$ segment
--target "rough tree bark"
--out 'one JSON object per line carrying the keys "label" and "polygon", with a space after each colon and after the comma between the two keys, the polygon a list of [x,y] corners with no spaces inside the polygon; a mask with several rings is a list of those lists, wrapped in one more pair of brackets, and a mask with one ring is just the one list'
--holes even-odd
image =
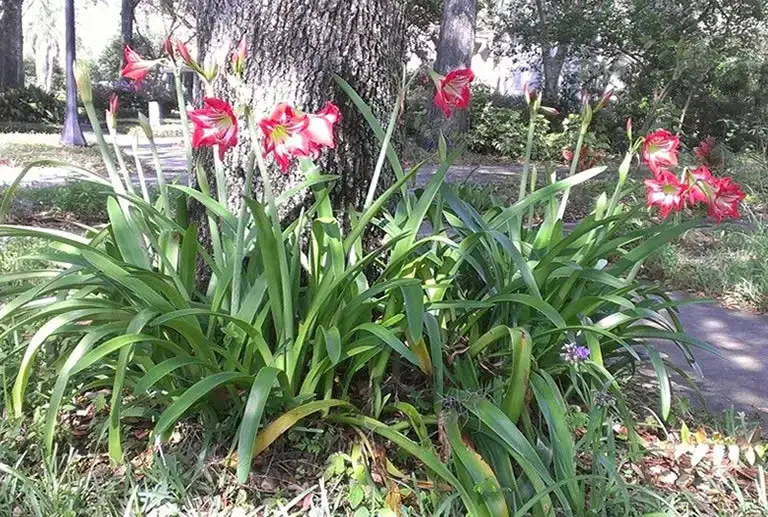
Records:
{"label": "rough tree bark", "polygon": [[554,48],[542,43],[541,52],[542,50],[543,85],[542,98],[545,105],[552,106],[556,106],[559,99],[559,81],[564,65],[567,54],[567,48],[562,46],[554,47]]}
{"label": "rough tree bark", "polygon": [[121,0],[121,10],[120,14],[121,24],[121,38],[123,46],[133,46],[133,29],[135,9],[139,0]]}
{"label": "rough tree bark", "polygon": [[[435,71],[443,75],[454,69],[470,67],[475,46],[475,33],[477,6],[476,0],[445,0],[435,63]],[[455,141],[461,137],[469,128],[469,116],[467,111],[456,110],[450,119],[445,119],[443,113],[433,105],[430,97],[428,109],[428,119],[434,134],[430,135],[432,147],[436,145],[440,131],[449,139]]]}
{"label": "rough tree bark", "polygon": [[[277,102],[288,102],[308,112],[316,111],[329,99],[339,106],[343,117],[337,132],[337,149],[324,153],[323,172],[339,175],[333,194],[336,208],[343,209],[350,205],[361,206],[376,162],[379,146],[370,129],[349,100],[334,83],[333,74],[337,74],[349,82],[370,105],[378,119],[385,124],[395,99],[405,56],[405,3],[400,0],[201,0],[199,15],[199,42],[202,55],[208,58],[232,49],[243,35],[248,40],[248,55],[245,76],[247,87],[236,94],[220,80],[216,94],[231,100],[236,96],[250,105],[258,116],[267,115]],[[242,144],[237,155],[232,154],[227,170],[230,205],[238,205],[244,178],[242,168],[248,152],[248,134],[243,127],[239,134]],[[273,167],[271,177],[279,192],[302,181],[297,172],[283,175]],[[289,209],[304,203],[305,199],[299,196],[289,203]],[[386,186],[392,178],[384,174],[380,185]],[[261,188],[257,177],[255,189]]]}
{"label": "rough tree bark", "polygon": [[22,0],[0,0],[0,90],[24,86],[23,49]]}
{"label": "rough tree bark", "polygon": [[[557,106],[559,98],[559,81],[568,51],[567,46],[552,46],[546,41],[541,41],[541,51],[543,74],[543,83],[542,98],[545,105],[550,106]],[[546,12],[542,0],[536,0],[536,8],[542,28],[546,26],[547,22]]]}

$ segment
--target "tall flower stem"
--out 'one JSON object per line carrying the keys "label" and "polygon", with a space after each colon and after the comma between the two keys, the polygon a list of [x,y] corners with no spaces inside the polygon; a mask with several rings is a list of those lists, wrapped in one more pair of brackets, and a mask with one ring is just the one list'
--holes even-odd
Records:
{"label": "tall flower stem", "polygon": [[[277,252],[281,275],[281,287],[282,295],[284,340],[292,340],[294,336],[293,319],[293,305],[291,295],[291,284],[286,253],[282,235],[281,225],[273,188],[264,157],[260,139],[256,130],[255,121],[250,117],[249,122],[249,130],[251,134],[253,150],[263,182],[264,190],[264,196],[272,223],[274,236],[277,241]],[[289,368],[288,353],[286,350],[285,368],[287,374],[290,379],[292,374]]]}
{"label": "tall flower stem", "polygon": [[[242,273],[244,257],[244,237],[247,218],[247,200],[252,198],[252,186],[256,156],[255,158],[256,150],[252,150],[246,169],[245,180],[243,191],[243,198],[241,203],[236,232],[236,237],[233,264],[233,272],[231,308],[231,314],[236,315],[239,309],[241,291]],[[249,109],[246,113],[251,140],[255,142],[257,136],[254,130],[255,126]]]}
{"label": "tall flower stem", "polygon": [[522,175],[520,182],[520,186],[518,200],[522,200],[526,194],[526,190],[531,163],[531,158],[534,141],[536,121],[537,114],[540,103],[541,96],[539,93],[536,99],[529,105],[530,113],[527,138]]}
{"label": "tall flower stem", "polygon": [[[575,151],[572,160],[568,176],[572,176],[576,173],[580,159],[582,147],[591,121],[591,110],[588,105],[582,115],[584,119],[582,122]],[[557,220],[562,219],[567,205],[570,193],[570,187],[565,189],[558,211]]]}
{"label": "tall flower stem", "polygon": [[408,85],[406,72],[404,69],[401,84],[401,88],[391,115],[384,138],[382,142],[381,148],[363,207],[363,211],[369,208],[373,202],[382,169],[384,165],[389,145],[394,133],[401,107],[404,103]]}
{"label": "tall flower stem", "polygon": [[157,148],[154,138],[153,133],[148,121],[144,116],[140,114],[139,120],[142,127],[149,142],[159,188],[161,202],[165,213],[167,217],[172,217],[170,202],[168,192],[167,182],[164,173]]}
{"label": "tall flower stem", "polygon": [[178,109],[182,125],[182,131],[184,144],[185,148],[186,164],[188,179],[188,185],[192,185],[193,151],[190,136],[189,123],[184,96],[182,77],[180,68],[175,68],[174,73],[175,86],[176,92]]}
{"label": "tall flower stem", "polygon": [[128,170],[117,140],[117,134],[115,128],[108,124],[108,129],[113,145],[113,150],[117,159],[125,184],[125,188],[129,193],[134,194],[135,190]]}
{"label": "tall flower stem", "polygon": [[92,101],[83,101],[84,106],[95,135],[98,146],[105,164],[110,181],[115,191],[120,194],[125,194],[125,189],[118,175],[115,163],[111,155],[102,131],[99,119]]}

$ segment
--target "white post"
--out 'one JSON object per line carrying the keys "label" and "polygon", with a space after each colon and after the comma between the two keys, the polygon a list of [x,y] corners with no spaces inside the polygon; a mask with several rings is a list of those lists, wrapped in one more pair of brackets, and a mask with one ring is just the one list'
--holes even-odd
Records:
{"label": "white post", "polygon": [[160,105],[157,101],[150,101],[148,104],[150,126],[154,129],[160,128],[162,121]]}

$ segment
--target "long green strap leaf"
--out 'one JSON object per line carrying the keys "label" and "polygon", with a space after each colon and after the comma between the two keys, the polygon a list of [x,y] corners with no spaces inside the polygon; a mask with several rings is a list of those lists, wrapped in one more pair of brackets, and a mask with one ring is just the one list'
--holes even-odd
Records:
{"label": "long green strap leaf", "polygon": [[238,462],[237,473],[238,479],[242,484],[247,481],[253,455],[255,442],[264,408],[280,371],[272,367],[264,367],[259,371],[254,380],[244,412],[240,427],[238,439]]}

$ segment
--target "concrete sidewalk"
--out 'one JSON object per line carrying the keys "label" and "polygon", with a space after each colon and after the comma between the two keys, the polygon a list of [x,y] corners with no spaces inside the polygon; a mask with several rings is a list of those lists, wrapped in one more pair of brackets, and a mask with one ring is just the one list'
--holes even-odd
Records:
{"label": "concrete sidewalk", "polygon": [[[659,348],[671,361],[679,366],[695,380],[708,408],[713,411],[719,411],[733,407],[739,410],[760,412],[763,417],[768,417],[768,315],[757,315],[726,308],[716,304],[689,304],[680,307],[680,319],[687,333],[710,343],[722,353],[723,358],[702,350],[693,349],[694,356],[704,376],[700,378],[689,366],[677,347],[668,343],[659,344]],[[676,393],[688,396],[695,402],[697,397],[693,389],[679,379],[676,383]]]}

